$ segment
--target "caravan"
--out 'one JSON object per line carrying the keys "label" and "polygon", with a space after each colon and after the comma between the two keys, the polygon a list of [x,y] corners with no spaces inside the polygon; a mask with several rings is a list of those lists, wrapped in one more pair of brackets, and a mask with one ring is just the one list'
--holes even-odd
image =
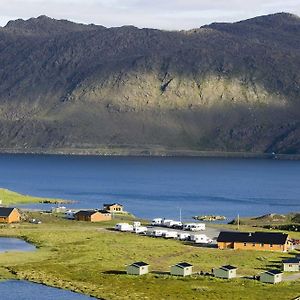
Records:
{"label": "caravan", "polygon": [[212,240],[208,238],[205,234],[195,234],[190,236],[190,240],[195,243],[204,244],[209,244],[213,242]]}
{"label": "caravan", "polygon": [[129,231],[133,231],[133,226],[127,223],[119,223],[115,225],[115,230],[124,232]]}
{"label": "caravan", "polygon": [[183,225],[183,230],[196,231],[204,231],[205,229],[205,223],[187,223]]}

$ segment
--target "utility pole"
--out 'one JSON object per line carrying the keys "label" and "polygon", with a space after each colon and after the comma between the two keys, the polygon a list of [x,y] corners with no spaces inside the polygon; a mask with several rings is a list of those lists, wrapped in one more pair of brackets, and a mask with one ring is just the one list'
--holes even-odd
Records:
{"label": "utility pole", "polygon": [[239,231],[240,224],[240,220],[239,215],[238,213],[237,220],[237,227]]}
{"label": "utility pole", "polygon": [[182,211],[180,207],[179,209],[179,217],[180,223],[182,220]]}

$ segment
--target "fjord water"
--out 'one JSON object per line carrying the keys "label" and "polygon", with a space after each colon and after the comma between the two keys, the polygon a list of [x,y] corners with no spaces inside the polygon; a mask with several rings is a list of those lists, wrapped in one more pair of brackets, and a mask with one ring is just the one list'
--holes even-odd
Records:
{"label": "fjord water", "polygon": [[1,252],[12,251],[33,251],[37,248],[35,246],[21,239],[16,238],[4,237],[0,237],[0,254]]}
{"label": "fjord water", "polygon": [[190,219],[193,215],[206,214],[220,214],[231,218],[239,214],[243,216],[251,216],[269,213],[283,213],[300,211],[300,161],[286,161],[280,160],[206,158],[134,157],[60,156],[34,155],[4,155],[0,156],[0,186],[25,194],[29,194],[37,196],[77,200],[78,202],[67,207],[80,208],[101,208],[103,203],[118,202],[124,204],[127,210],[140,217],[151,218],[156,217],[179,218],[179,211],[181,207],[183,219]]}
{"label": "fjord water", "polygon": [[97,299],[91,297],[64,290],[30,282],[21,280],[22,281],[14,280],[9,280],[7,281],[0,282],[1,299],[10,300],[50,300],[54,299],[59,300],[80,300]]}

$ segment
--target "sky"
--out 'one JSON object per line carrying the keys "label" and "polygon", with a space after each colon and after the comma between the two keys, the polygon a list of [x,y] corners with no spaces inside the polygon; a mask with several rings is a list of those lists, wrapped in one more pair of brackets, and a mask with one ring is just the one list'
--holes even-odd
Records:
{"label": "sky", "polygon": [[300,16],[300,0],[202,0],[0,0],[1,5],[0,18],[0,26],[4,26],[9,20],[14,20],[19,18],[26,19],[43,15],[58,19],[66,19],[77,22],[82,23],[103,25],[107,27],[112,27],[126,25],[133,25],[141,28],[145,27],[171,30],[190,29],[214,22],[233,22],[261,15],[279,12],[289,12]]}

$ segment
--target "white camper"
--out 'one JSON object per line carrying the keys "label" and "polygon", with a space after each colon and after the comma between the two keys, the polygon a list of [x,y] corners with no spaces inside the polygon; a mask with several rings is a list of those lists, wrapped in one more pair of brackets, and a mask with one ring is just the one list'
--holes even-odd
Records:
{"label": "white camper", "polygon": [[137,226],[139,227],[134,227],[133,230],[136,234],[145,234],[147,231],[147,227],[141,226]]}
{"label": "white camper", "polygon": [[162,230],[156,229],[152,231],[151,236],[157,237],[161,237],[165,234],[166,230]]}
{"label": "white camper", "polygon": [[163,219],[161,218],[156,218],[152,220],[151,225],[156,226],[162,225]]}
{"label": "white camper", "polygon": [[137,221],[135,221],[134,223],[133,221],[133,226],[134,228],[139,227],[141,226],[141,222]]}
{"label": "white camper", "polygon": [[214,242],[204,234],[195,234],[190,236],[190,240],[194,242],[195,243],[208,244]]}
{"label": "white camper", "polygon": [[65,216],[67,219],[71,219],[72,220],[76,218],[74,216],[75,212],[73,211],[69,210],[65,212]]}
{"label": "white camper", "polygon": [[182,227],[182,222],[178,221],[170,220],[165,220],[164,223],[165,226],[170,228],[175,227],[179,228]]}
{"label": "white camper", "polygon": [[119,223],[115,225],[115,230],[116,230],[124,232],[129,231],[133,231],[133,226],[127,223]]}
{"label": "white camper", "polygon": [[183,229],[185,230],[196,231],[204,231],[205,229],[205,223],[187,223],[183,225]]}
{"label": "white camper", "polygon": [[175,231],[167,231],[163,233],[163,237],[166,238],[177,238],[177,232]]}
{"label": "white camper", "polygon": [[188,233],[181,232],[177,234],[177,238],[180,240],[188,240],[190,238],[190,234]]}

